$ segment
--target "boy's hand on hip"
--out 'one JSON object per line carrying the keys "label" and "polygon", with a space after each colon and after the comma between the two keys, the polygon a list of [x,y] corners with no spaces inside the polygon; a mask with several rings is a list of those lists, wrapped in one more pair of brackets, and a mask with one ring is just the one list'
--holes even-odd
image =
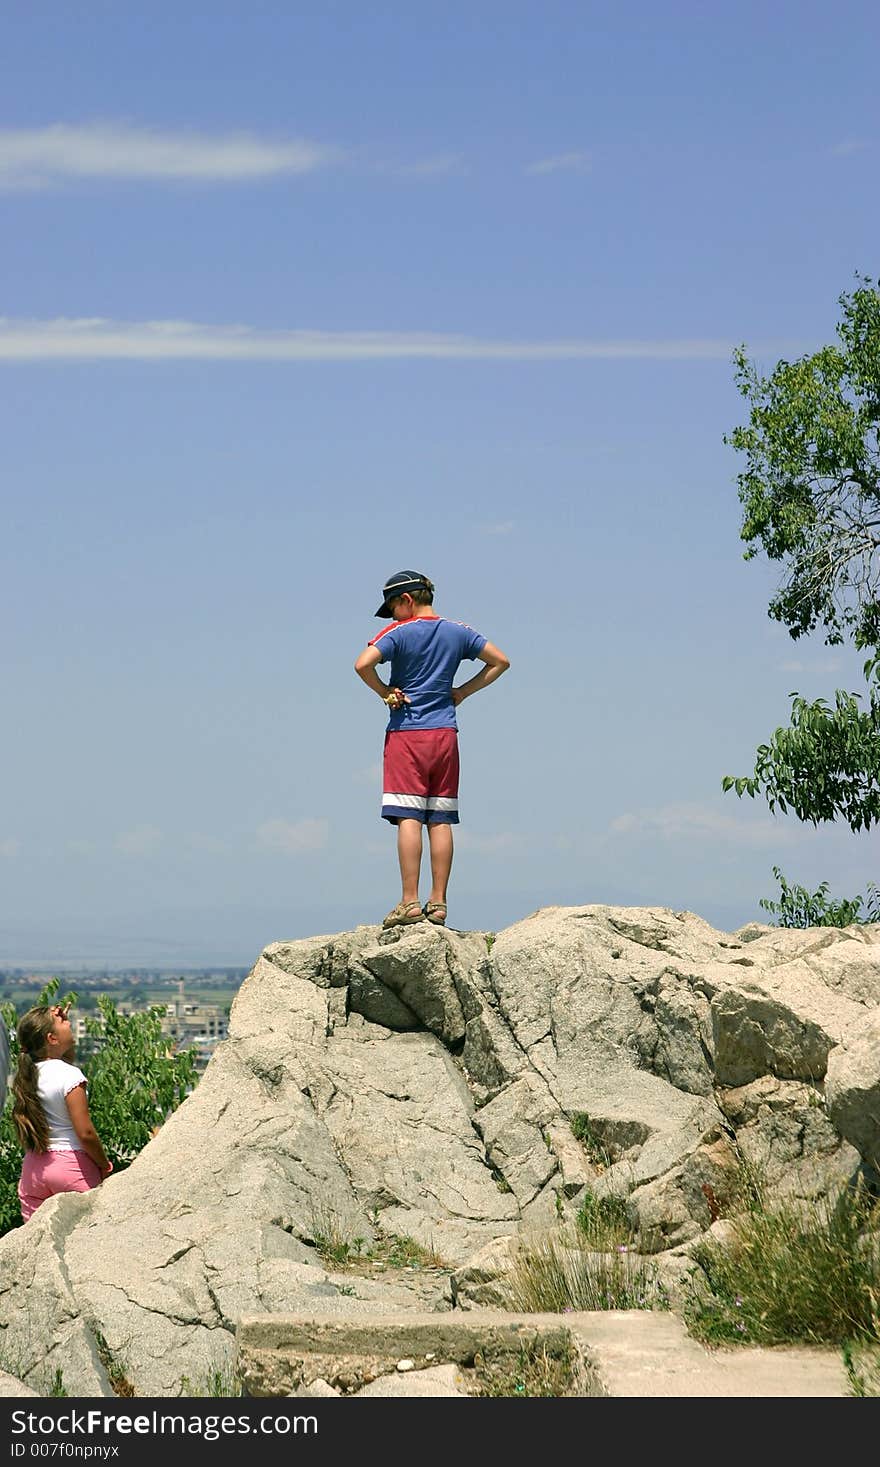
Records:
{"label": "boy's hand on hip", "polygon": [[389,708],[393,710],[399,708],[412,700],[399,688],[395,687],[390,689],[383,700]]}

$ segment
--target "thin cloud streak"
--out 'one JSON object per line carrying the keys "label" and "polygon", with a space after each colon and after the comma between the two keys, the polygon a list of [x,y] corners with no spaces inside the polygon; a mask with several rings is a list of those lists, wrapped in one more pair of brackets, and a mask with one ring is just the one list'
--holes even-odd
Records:
{"label": "thin cloud streak", "polygon": [[846,139],[824,150],[826,156],[833,157],[847,157],[864,151],[872,145],[865,139]]}
{"label": "thin cloud streak", "polygon": [[529,175],[545,175],[551,173],[563,171],[582,173],[590,171],[592,165],[590,154],[580,151],[572,151],[556,155],[534,162],[526,167],[525,172]]}
{"label": "thin cloud streak", "polygon": [[760,849],[796,843],[796,833],[778,824],[770,817],[740,818],[697,803],[683,803],[650,810],[624,813],[612,820],[608,829],[614,835],[624,837],[634,836],[640,838],[655,836],[665,839],[703,840],[720,838],[732,844]]}
{"label": "thin cloud streak", "polygon": [[213,136],[170,132],[114,124],[56,125],[32,130],[0,129],[0,187],[44,187],[63,179],[129,179],[225,181],[248,180],[284,174],[306,174],[340,159],[340,150],[302,139],[274,142],[243,133]]}
{"label": "thin cloud streak", "polygon": [[322,850],[327,846],[329,834],[329,822],[325,819],[307,818],[292,822],[281,818],[270,819],[260,825],[256,833],[257,843],[260,848],[290,854],[297,854]]}
{"label": "thin cloud streak", "polygon": [[[308,330],[267,331],[242,325],[212,326],[176,320],[127,322],[98,318],[60,318],[52,320],[18,320],[0,317],[0,361],[20,362],[126,360],[151,361],[195,360],[236,361],[368,361],[387,359],[550,361],[579,360],[712,360],[730,362],[734,341],[706,339],[616,340],[491,340],[463,335],[405,332],[327,332]],[[754,349],[773,352],[792,348],[789,342]]]}

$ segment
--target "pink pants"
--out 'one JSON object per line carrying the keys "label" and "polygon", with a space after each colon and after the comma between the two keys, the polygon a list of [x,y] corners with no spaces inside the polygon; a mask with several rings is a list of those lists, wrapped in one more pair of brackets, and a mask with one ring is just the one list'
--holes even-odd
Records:
{"label": "pink pants", "polygon": [[101,1173],[95,1162],[82,1150],[51,1150],[40,1154],[30,1150],[25,1153],[18,1190],[23,1220],[27,1221],[36,1209],[49,1197],[62,1192],[83,1192],[97,1187],[101,1181]]}

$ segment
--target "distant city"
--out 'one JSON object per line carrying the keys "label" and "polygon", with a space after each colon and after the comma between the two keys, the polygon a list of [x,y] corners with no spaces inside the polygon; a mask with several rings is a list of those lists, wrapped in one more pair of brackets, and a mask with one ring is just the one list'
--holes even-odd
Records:
{"label": "distant city", "polygon": [[248,967],[238,966],[223,967],[213,966],[202,967],[160,966],[118,967],[109,965],[69,964],[47,964],[25,964],[0,968],[0,985],[30,981],[44,983],[53,977],[77,978],[80,982],[97,983],[103,982],[115,986],[134,983],[176,984],[182,978],[189,984],[213,982],[238,986],[249,971]]}
{"label": "distant city", "polygon": [[93,970],[48,968],[42,971],[23,966],[0,969],[0,1002],[13,1005],[19,1016],[37,1000],[42,989],[53,978],[59,979],[58,998],[75,993],[75,1007],[70,1011],[78,1057],[85,1059],[101,1045],[100,1033],[89,1033],[88,1024],[104,1026],[97,1001],[102,995],[111,999],[119,1014],[130,1015],[157,1006],[165,1010],[161,1026],[175,1050],[186,1048],[194,1052],[198,1071],[202,1072],[218,1042],[227,1036],[230,1005],[249,969],[242,967],[210,967],[185,970],[141,967]]}
{"label": "distant city", "polygon": [[211,967],[188,969],[171,969],[146,967],[81,969],[74,968],[15,966],[0,969],[0,1001],[13,1003],[18,1009],[31,1003],[51,979],[58,979],[58,994],[75,992],[77,1006],[93,1010],[101,993],[112,997],[115,1003],[147,1008],[151,1003],[165,1004],[174,996],[181,1000],[186,992],[196,992],[204,1000],[228,1007],[249,970],[244,967]]}

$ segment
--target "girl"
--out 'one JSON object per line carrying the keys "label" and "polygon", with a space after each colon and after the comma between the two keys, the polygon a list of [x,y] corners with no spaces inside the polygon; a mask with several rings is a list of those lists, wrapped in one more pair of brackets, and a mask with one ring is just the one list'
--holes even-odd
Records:
{"label": "girl", "polygon": [[84,1073],[73,1064],[74,1040],[67,1009],[60,1006],[40,1006],[28,1010],[16,1028],[20,1048],[17,1071],[13,1084],[14,1099],[12,1115],[25,1154],[18,1190],[23,1220],[27,1221],[44,1200],[59,1192],[89,1190],[99,1185],[113,1169],[90,1118]]}

